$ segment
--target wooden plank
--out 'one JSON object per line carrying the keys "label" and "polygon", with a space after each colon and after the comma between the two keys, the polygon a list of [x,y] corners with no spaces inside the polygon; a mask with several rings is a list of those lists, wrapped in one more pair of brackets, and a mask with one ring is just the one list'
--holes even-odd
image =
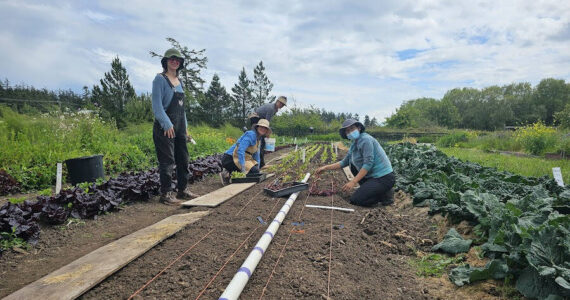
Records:
{"label": "wooden plank", "polygon": [[[210,193],[182,203],[182,206],[187,207],[197,206],[210,207],[215,207],[230,199],[240,193],[250,188],[257,183],[234,183],[223,187]],[[266,175],[266,179],[271,178],[275,174],[271,173]]]}
{"label": "wooden plank", "polygon": [[207,194],[188,201],[182,203],[182,205],[187,207],[196,206],[215,207],[230,199],[236,195],[250,188],[257,183],[234,183],[236,184],[231,184]]}
{"label": "wooden plank", "polygon": [[203,211],[171,216],[157,223],[142,229],[104,246],[43,277],[8,296],[3,300],[24,299],[40,299],[44,300],[57,299],[75,299],[102,281],[106,278],[132,261],[165,239],[171,236],[186,226],[198,220],[209,213],[209,211]]}

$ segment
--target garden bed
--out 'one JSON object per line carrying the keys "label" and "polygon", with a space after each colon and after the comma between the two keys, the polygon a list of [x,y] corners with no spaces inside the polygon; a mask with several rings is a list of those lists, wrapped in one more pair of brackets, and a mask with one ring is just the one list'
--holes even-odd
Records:
{"label": "garden bed", "polygon": [[[419,251],[428,251],[437,239],[435,225],[427,215],[425,209],[412,207],[412,199],[402,192],[396,194],[395,205],[387,207],[365,208],[349,205],[346,195],[314,196],[305,191],[300,193],[242,294],[241,299],[263,298],[268,299],[431,299],[464,299],[499,298],[493,296],[494,286],[473,291],[474,287],[455,288],[447,279],[419,278],[410,263]],[[270,182],[266,181],[255,186],[212,210],[211,214],[192,224],[137,259],[83,295],[80,299],[127,299],[177,257],[196,244],[194,248],[140,292],[138,299],[194,298],[211,299],[218,298],[267,226],[261,222],[269,223],[287,199],[266,196],[262,189]],[[102,215],[96,220],[88,220],[43,228],[39,244],[30,251],[6,252],[0,260],[0,298],[93,250],[112,241],[173,214],[203,210],[199,208],[184,209],[161,205],[154,199],[125,206],[118,212]],[[306,164],[299,163],[289,168],[290,172],[277,174],[278,178],[290,177],[297,181],[298,170],[312,172],[316,167],[332,160],[330,150],[325,160],[321,152],[314,154]],[[339,170],[322,174],[311,190],[317,191],[335,190],[346,182],[345,174]],[[222,187],[218,176],[212,175],[190,186],[193,192],[204,194]],[[356,211],[350,213],[304,207],[307,204],[352,208]],[[267,160],[282,153],[267,155]]]}

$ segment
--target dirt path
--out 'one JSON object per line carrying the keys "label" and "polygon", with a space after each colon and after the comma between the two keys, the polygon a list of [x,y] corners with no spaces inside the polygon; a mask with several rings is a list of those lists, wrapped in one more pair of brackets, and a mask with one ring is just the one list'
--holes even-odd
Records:
{"label": "dirt path", "polygon": [[[353,206],[338,196],[326,197],[308,196],[306,192],[302,192],[288,214],[242,294],[241,299],[297,299],[446,299],[480,299],[481,295],[466,293],[442,279],[427,280],[416,276],[409,262],[417,250],[428,251],[435,240],[436,227],[424,211],[412,207],[410,199],[402,193],[397,193],[395,205],[387,207],[365,208]],[[270,198],[262,192],[263,184],[259,184],[214,209],[212,213],[157,246],[83,295],[81,299],[126,299],[178,256],[195,244],[192,250],[140,293],[136,299],[169,299],[188,298],[217,299],[267,227],[259,222],[257,216],[270,223],[287,198]],[[186,209],[165,206],[155,201],[130,205],[120,212],[104,215],[94,221],[44,229],[39,246],[27,254],[7,253],[0,260],[0,298],[103,245],[173,214],[203,209],[198,208]],[[202,194],[222,187],[217,176],[193,185],[193,190]],[[304,204],[330,205],[353,208],[355,212],[349,213],[311,208],[305,208]],[[344,174],[338,171],[324,175],[324,181],[345,180]],[[292,222],[302,222],[302,226],[293,226]]]}

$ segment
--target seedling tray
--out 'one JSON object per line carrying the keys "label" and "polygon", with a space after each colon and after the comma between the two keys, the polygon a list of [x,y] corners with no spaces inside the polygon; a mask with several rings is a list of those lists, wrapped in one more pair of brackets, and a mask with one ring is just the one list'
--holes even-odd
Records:
{"label": "seedling tray", "polygon": [[298,192],[309,189],[309,185],[308,183],[298,182],[293,182],[293,185],[289,187],[284,188],[277,190],[273,190],[266,188],[264,188],[264,190],[269,196],[274,197],[280,197],[287,196],[293,193]]}
{"label": "seedling tray", "polygon": [[255,174],[247,174],[246,177],[240,178],[233,178],[231,179],[231,183],[247,183],[254,182],[258,183],[264,181],[266,178],[267,174],[263,173],[259,173]]}

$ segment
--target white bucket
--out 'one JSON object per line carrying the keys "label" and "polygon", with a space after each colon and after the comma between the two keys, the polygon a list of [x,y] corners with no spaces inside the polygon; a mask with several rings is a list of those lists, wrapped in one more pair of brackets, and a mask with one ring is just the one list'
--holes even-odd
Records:
{"label": "white bucket", "polygon": [[274,138],[265,138],[265,151],[267,151],[274,152],[275,150],[276,139]]}

